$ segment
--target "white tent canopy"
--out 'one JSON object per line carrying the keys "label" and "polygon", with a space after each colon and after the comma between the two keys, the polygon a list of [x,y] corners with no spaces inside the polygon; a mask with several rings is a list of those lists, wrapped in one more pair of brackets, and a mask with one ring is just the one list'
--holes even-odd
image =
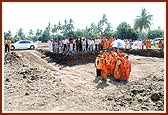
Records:
{"label": "white tent canopy", "polygon": [[124,40],[118,39],[116,40],[111,43],[112,45],[112,47],[120,48],[124,48],[125,46],[125,44]]}

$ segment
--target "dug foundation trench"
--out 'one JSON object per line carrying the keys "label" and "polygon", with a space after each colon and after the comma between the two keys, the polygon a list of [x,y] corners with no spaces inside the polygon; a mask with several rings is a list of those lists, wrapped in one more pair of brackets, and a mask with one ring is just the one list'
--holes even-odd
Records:
{"label": "dug foundation trench", "polygon": [[[76,65],[90,63],[94,63],[95,61],[96,56],[99,54],[99,51],[89,52],[83,52],[67,53],[54,53],[47,50],[42,49],[38,49],[39,52],[44,55],[48,57],[54,62],[61,65],[71,66]],[[149,57],[153,57],[164,58],[164,53],[163,49],[142,49],[144,50],[138,49],[118,49],[120,50],[128,54],[128,55],[131,54],[136,55]],[[110,50],[112,49],[107,49]]]}

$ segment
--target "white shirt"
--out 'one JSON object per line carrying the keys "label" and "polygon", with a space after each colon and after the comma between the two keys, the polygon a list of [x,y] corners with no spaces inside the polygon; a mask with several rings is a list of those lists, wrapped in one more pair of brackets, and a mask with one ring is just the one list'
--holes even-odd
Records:
{"label": "white shirt", "polygon": [[97,39],[95,39],[95,44],[99,44],[99,40]]}
{"label": "white shirt", "polygon": [[84,45],[86,45],[86,40],[82,40],[82,45],[86,46]]}
{"label": "white shirt", "polygon": [[66,41],[64,40],[62,40],[62,44],[66,44]]}
{"label": "white shirt", "polygon": [[91,40],[88,39],[88,45],[91,45]]}

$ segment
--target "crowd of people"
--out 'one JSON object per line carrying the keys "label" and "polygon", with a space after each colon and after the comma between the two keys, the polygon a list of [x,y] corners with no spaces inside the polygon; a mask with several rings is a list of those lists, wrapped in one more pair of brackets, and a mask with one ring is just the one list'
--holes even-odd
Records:
{"label": "crowd of people", "polygon": [[96,75],[97,79],[99,77],[103,78],[101,79],[106,82],[108,77],[112,77],[116,80],[118,81],[123,80],[129,81],[128,80],[130,76],[131,68],[131,64],[129,60],[127,55],[121,51],[119,50],[113,49],[115,50],[109,51],[106,50],[104,51],[101,50],[99,55],[96,58],[95,63],[96,71]]}
{"label": "crowd of people", "polygon": [[73,39],[71,36],[70,38],[66,37],[66,38],[61,39],[63,40],[50,40],[48,41],[48,45],[49,51],[53,52],[58,53],[62,51],[63,52],[67,52],[82,51],[86,52],[89,51],[93,51],[102,49],[103,47],[101,43],[101,39],[95,39],[95,40],[88,38],[88,39],[80,37],[81,38]]}
{"label": "crowd of people", "polygon": [[[85,38],[81,37],[76,39],[73,39],[73,37],[67,38],[69,37],[66,37],[61,40],[57,39],[58,40],[50,40],[48,41],[48,45],[49,51],[57,53],[62,52],[67,52],[84,51],[84,52],[91,51],[99,51],[103,49],[110,49],[114,47],[115,46],[113,46],[116,39],[117,38],[105,38],[105,37],[93,39],[89,38]],[[147,38],[148,39],[142,40],[137,40],[137,43],[133,43],[132,39],[124,39],[124,44],[123,48],[128,49],[150,49],[151,47],[151,40]],[[159,50],[160,49],[163,49],[163,43],[164,43],[161,39],[158,45]],[[135,46],[136,44],[136,48]]]}

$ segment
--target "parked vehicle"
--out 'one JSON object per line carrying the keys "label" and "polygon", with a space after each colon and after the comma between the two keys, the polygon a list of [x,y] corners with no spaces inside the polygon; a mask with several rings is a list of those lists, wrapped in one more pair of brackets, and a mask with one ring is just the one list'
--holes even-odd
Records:
{"label": "parked vehicle", "polygon": [[20,49],[36,49],[38,47],[37,43],[35,43],[31,41],[27,40],[21,40],[19,41],[15,42],[17,43],[12,43],[11,46],[11,50]]}

